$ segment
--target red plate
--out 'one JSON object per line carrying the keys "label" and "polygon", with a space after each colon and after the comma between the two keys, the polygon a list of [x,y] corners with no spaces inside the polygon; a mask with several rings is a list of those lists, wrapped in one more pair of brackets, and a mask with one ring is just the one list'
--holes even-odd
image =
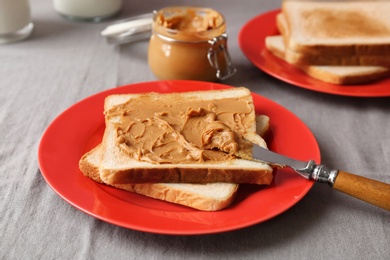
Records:
{"label": "red plate", "polygon": [[239,43],[243,52],[252,63],[257,67],[272,76],[286,82],[303,88],[325,93],[348,96],[365,97],[379,97],[390,96],[390,78],[385,79],[368,84],[342,86],[328,83],[312,78],[293,66],[278,58],[268,51],[265,45],[265,37],[279,34],[276,25],[276,15],[281,10],[274,10],[258,16],[250,20],[241,30],[239,36]]}
{"label": "red plate", "polygon": [[[141,83],[115,88],[96,94],[77,103],[66,110],[53,121],[44,133],[39,146],[38,157],[41,171],[46,181],[58,195],[75,207],[101,220],[127,228],[153,233],[185,235],[217,233],[247,227],[269,219],[285,211],[302,199],[314,183],[305,179],[290,170],[286,169],[276,172],[274,182],[269,186],[241,185],[235,203],[227,209],[217,212],[204,212],[181,206],[145,197],[140,195],[99,184],[84,176],[78,169],[78,162],[82,155],[100,143],[104,131],[103,103],[106,96],[111,94],[126,93],[137,93],[154,91],[163,93],[199,90],[224,89],[230,87],[220,84],[191,81],[158,81]],[[293,114],[281,106],[259,95],[253,94],[257,114],[267,114],[271,119],[270,131],[267,140],[271,149],[280,153],[303,160],[313,159],[320,163],[320,152],[316,141],[309,129]]]}

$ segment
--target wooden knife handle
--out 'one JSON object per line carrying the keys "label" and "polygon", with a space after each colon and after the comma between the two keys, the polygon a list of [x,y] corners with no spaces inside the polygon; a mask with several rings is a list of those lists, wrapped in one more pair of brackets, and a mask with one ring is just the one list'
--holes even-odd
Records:
{"label": "wooden knife handle", "polygon": [[370,179],[343,171],[339,171],[332,187],[337,190],[369,203],[390,211],[390,184],[385,183]]}

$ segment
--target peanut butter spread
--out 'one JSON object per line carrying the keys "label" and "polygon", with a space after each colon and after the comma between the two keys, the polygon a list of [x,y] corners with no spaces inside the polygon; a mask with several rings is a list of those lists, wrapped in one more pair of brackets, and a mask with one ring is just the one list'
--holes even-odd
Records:
{"label": "peanut butter spread", "polygon": [[238,153],[251,155],[251,144],[243,138],[246,129],[250,129],[254,121],[254,113],[251,105],[251,99],[241,98],[230,98],[210,101],[176,98],[158,98],[158,95],[145,95],[129,101],[106,112],[106,116],[110,119],[117,119],[116,128],[117,137],[116,141],[121,150],[128,154],[131,158],[141,161],[160,164],[168,164],[206,162],[219,162],[234,159]]}
{"label": "peanut butter spread", "polygon": [[188,8],[189,9],[177,10],[176,14],[171,16],[165,15],[161,12],[156,19],[156,23],[166,28],[180,31],[193,32],[198,32],[210,30],[222,25],[223,19],[220,14],[213,10],[209,9],[203,9],[202,12],[197,12],[197,10]]}

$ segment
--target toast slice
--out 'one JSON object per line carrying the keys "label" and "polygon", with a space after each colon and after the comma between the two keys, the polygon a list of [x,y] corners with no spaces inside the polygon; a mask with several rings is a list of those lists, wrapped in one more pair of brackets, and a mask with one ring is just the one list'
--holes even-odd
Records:
{"label": "toast slice", "polygon": [[[212,162],[167,164],[157,164],[130,158],[116,143],[116,131],[115,124],[119,119],[115,117],[106,117],[106,127],[103,139],[103,150],[102,161],[100,165],[100,177],[103,182],[111,185],[122,184],[145,183],[213,183],[217,182],[238,183],[270,184],[273,178],[271,166],[265,163],[241,159],[235,159],[216,163]],[[249,124],[245,128],[245,138],[254,143],[266,147],[266,143],[260,136],[256,134],[256,127],[255,112],[252,97],[250,91],[245,88],[231,88],[233,89],[187,92],[183,93],[161,94],[154,93],[142,94],[112,95],[107,97],[105,101],[105,115],[113,108],[146,95],[149,103],[159,100],[168,100],[169,106],[175,106],[175,100],[178,100],[187,102],[195,100],[210,101],[232,98],[239,100],[245,100],[251,108],[251,113],[247,115]]]}
{"label": "toast slice", "polygon": [[[349,56],[372,55],[390,55],[390,20],[388,16],[390,12],[390,1],[352,1],[328,2],[322,1],[318,2],[308,1],[284,1],[282,5],[282,11],[286,18],[290,35],[286,41],[286,48],[296,52],[307,54],[338,55]],[[382,64],[370,64],[366,63],[361,65],[384,65]]]}
{"label": "toast slice", "polygon": [[318,49],[318,51],[307,51],[292,49],[295,47],[291,47],[292,38],[289,26],[284,13],[279,13],[276,17],[276,21],[277,27],[284,39],[284,55],[284,60],[291,64],[298,65],[317,65],[340,66],[379,66],[390,67],[390,53],[386,55],[380,54],[359,54],[355,52],[351,53],[347,51],[346,52],[330,51],[329,53],[323,49]]}
{"label": "toast slice", "polygon": [[[189,207],[204,211],[216,211],[221,210],[229,206],[233,202],[239,186],[238,184],[228,183],[187,184],[173,183],[146,183],[142,184],[122,184],[112,185],[114,187],[128,191],[133,192],[153,198]],[[79,162],[79,167],[83,174],[97,182],[102,183],[99,170],[102,156],[102,146],[100,143],[99,145],[84,155]]]}
{"label": "toast slice", "polygon": [[[185,206],[204,211],[216,211],[221,210],[231,205],[234,201],[239,185],[232,183],[216,183],[196,184],[174,183],[144,183],[142,184],[120,184],[112,185],[113,187],[140,194],[149,197]],[[99,183],[104,183],[100,177],[100,162],[101,164],[103,150],[101,143],[99,145],[83,155],[79,162],[79,168],[84,175]],[[256,116],[256,133],[263,137],[269,128],[269,117],[262,115]]]}
{"label": "toast slice", "polygon": [[[370,82],[381,79],[390,75],[390,69],[386,67],[376,66],[316,66],[294,65],[299,69],[311,77],[318,79],[322,81],[334,84],[344,85],[353,84],[361,84]],[[275,36],[268,36],[266,39],[266,46],[268,50],[281,59],[285,60],[285,48],[284,44],[283,37],[279,35]]]}

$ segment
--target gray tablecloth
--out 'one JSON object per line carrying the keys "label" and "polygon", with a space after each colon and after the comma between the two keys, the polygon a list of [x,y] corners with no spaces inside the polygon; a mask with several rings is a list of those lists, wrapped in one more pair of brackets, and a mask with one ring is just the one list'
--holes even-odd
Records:
{"label": "gray tablecloth", "polygon": [[[31,7],[35,28],[33,36],[26,41],[0,46],[0,134],[1,138],[0,157],[1,180],[0,185],[0,259],[209,259],[390,259],[390,213],[333,190],[325,185],[316,184],[298,204],[285,212],[265,222],[243,229],[219,234],[196,236],[171,236],[146,233],[116,226],[96,219],[71,206],[58,196],[46,183],[38,166],[37,151],[41,136],[52,120],[64,110],[76,102],[100,91],[131,83],[155,80],[146,63],[147,42],[118,46],[107,45],[99,32],[114,20],[96,24],[68,22],[54,11],[50,0],[31,0]],[[230,52],[239,73],[223,83],[234,86],[243,86],[284,106],[305,122],[317,139],[324,164],[390,183],[390,101],[389,97],[377,98],[362,98],[331,95],[303,89],[278,80],[257,69],[244,55],[238,45],[238,35],[241,28],[254,16],[280,7],[281,1],[227,1],[127,1],[124,10],[116,19],[120,19],[174,4],[193,4],[210,6],[224,13],[227,19]]]}

